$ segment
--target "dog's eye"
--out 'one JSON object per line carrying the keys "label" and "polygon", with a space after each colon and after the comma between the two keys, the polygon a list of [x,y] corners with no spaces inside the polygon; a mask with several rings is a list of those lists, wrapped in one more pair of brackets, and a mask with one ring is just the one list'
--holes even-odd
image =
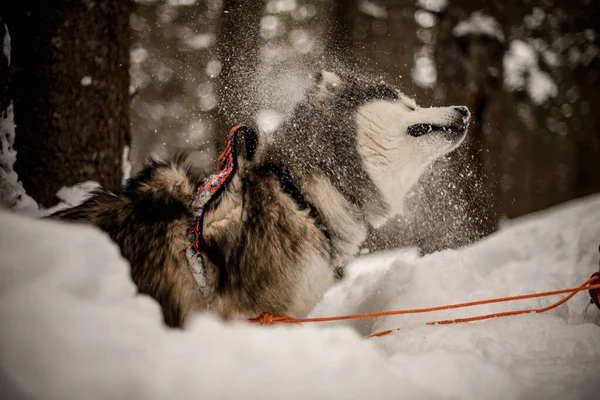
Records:
{"label": "dog's eye", "polygon": [[419,108],[415,102],[411,99],[410,98],[402,97],[403,105],[404,103],[405,107],[411,111],[415,111]]}

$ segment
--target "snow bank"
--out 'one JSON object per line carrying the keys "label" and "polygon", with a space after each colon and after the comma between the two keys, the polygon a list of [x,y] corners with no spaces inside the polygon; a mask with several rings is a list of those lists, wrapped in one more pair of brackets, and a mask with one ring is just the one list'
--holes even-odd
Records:
{"label": "snow bank", "polygon": [[[11,226],[11,231],[0,230],[0,385],[6,398],[48,399],[171,398],[413,399],[463,398],[468,399],[591,398],[600,376],[600,327],[593,323],[600,312],[590,309],[585,322],[581,316],[587,298],[583,293],[547,315],[528,315],[452,326],[422,326],[427,320],[489,312],[509,306],[490,305],[473,310],[457,310],[435,315],[407,316],[350,323],[346,326],[318,325],[259,327],[239,323],[224,324],[207,315],[198,315],[185,331],[169,329],[162,324],[158,305],[148,297],[137,295],[126,264],[107,237],[93,228],[30,220],[21,216],[0,212],[0,225]],[[363,258],[351,266],[347,280],[330,291],[313,315],[328,315],[433,305],[577,285],[597,268],[596,250],[600,235],[600,195],[517,222],[487,240],[463,250],[441,252],[420,259],[411,249]],[[362,335],[390,327],[405,327],[400,331],[382,338],[363,340]],[[532,300],[510,306],[542,305],[551,300]]]}
{"label": "snow bank", "polygon": [[[434,306],[506,296],[547,291],[579,286],[598,268],[598,246],[600,242],[600,195],[512,221],[506,228],[477,244],[460,250],[448,250],[420,258],[409,252],[388,263],[389,268],[380,265],[375,271],[361,259],[350,267],[349,280],[329,291],[323,302],[312,312],[314,316],[337,315]],[[464,387],[479,386],[479,381],[468,375],[481,368],[493,366],[499,369],[498,382],[511,388],[520,387],[524,392],[534,397],[549,396],[559,398],[571,393],[576,398],[585,398],[583,390],[593,385],[600,390],[600,327],[593,323],[599,321],[600,310],[591,305],[584,320],[583,313],[590,299],[584,291],[565,304],[547,313],[510,317],[475,323],[439,326],[424,326],[425,322],[479,315],[511,310],[543,307],[557,301],[561,296],[496,304],[424,314],[405,315],[344,323],[366,335],[386,329],[404,328],[394,334],[376,339],[389,355],[395,358],[409,354],[419,358],[419,369],[407,368],[419,383],[423,377],[420,372],[430,370],[445,371],[438,378],[453,384],[456,396],[463,398],[488,398],[489,394],[464,395]],[[443,355],[443,360],[437,359],[433,354]],[[489,383],[481,383],[482,391]],[[378,262],[377,256],[369,261]]]}
{"label": "snow bank", "polygon": [[95,181],[86,181],[70,186],[62,186],[55,195],[59,199],[59,203],[47,209],[41,210],[41,214],[46,216],[61,210],[64,209],[74,207],[80,204],[88,198],[92,191],[101,187],[99,183]]}

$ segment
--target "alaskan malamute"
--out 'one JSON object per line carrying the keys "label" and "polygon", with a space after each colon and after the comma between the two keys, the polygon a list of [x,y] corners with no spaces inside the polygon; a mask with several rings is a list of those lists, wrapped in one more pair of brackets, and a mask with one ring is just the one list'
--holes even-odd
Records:
{"label": "alaskan malamute", "polygon": [[80,206],[55,213],[52,218],[90,223],[106,231],[119,246],[124,257],[130,262],[132,278],[141,292],[150,295],[160,303],[166,324],[181,327],[190,313],[197,311],[213,312],[224,318],[254,318],[266,313],[303,318],[316,305],[349,259],[357,253],[369,226],[377,227],[402,211],[405,196],[427,166],[437,158],[455,149],[465,137],[470,116],[467,108],[462,106],[422,108],[401,92],[386,84],[352,76],[322,71],[287,120],[273,134],[266,136],[248,128],[244,132],[244,145],[234,159],[236,167],[222,189],[202,210],[200,246],[196,255],[202,271],[192,269],[189,255],[190,227],[197,219],[196,195],[207,181],[179,160],[167,163],[153,161],[127,183],[120,194],[99,190]]}

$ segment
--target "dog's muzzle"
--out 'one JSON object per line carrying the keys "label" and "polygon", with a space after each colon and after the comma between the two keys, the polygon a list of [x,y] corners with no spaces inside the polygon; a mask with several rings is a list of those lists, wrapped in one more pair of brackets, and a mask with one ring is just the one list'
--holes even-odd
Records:
{"label": "dog's muzzle", "polygon": [[441,132],[447,140],[455,140],[461,138],[467,128],[470,118],[470,113],[467,107],[462,106],[454,107],[454,109],[458,114],[455,123],[446,125],[430,124],[425,123],[412,125],[408,127],[407,132],[410,136],[417,137],[436,132]]}

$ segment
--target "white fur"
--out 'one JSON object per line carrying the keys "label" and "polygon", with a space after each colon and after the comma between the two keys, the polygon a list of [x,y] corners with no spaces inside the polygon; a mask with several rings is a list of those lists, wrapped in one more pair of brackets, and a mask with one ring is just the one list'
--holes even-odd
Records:
{"label": "white fur", "polygon": [[287,315],[292,317],[299,318],[306,316],[317,304],[321,299],[323,295],[331,286],[334,282],[334,272],[330,265],[329,260],[317,249],[312,249],[311,251],[307,251],[300,263],[303,267],[295,286],[292,301],[288,309]]}
{"label": "white fur", "polygon": [[340,254],[335,254],[332,261],[333,267],[336,268],[346,261],[348,255],[353,255],[358,253],[360,244],[366,239],[367,229],[363,222],[358,216],[359,211],[334,187],[330,180],[323,177],[313,177],[307,186],[306,193],[307,200],[314,204],[319,211],[324,221],[336,235],[331,239],[333,247],[340,250]]}
{"label": "white fur", "polygon": [[417,181],[427,166],[437,158],[457,147],[462,139],[453,141],[445,138],[441,132],[434,132],[418,137],[408,135],[407,130],[409,126],[417,124],[435,124],[444,126],[457,123],[462,117],[453,107],[419,108],[409,99],[402,96],[398,101],[374,101],[359,108],[356,118],[357,134],[357,150],[370,177],[379,189],[389,207],[389,217],[402,213],[405,196]]}

